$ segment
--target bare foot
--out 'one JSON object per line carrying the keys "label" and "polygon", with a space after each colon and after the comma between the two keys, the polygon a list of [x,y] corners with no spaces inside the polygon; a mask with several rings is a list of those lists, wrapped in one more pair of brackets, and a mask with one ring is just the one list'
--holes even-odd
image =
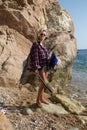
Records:
{"label": "bare foot", "polygon": [[47,100],[43,99],[42,102],[46,104],[50,104],[49,103]]}

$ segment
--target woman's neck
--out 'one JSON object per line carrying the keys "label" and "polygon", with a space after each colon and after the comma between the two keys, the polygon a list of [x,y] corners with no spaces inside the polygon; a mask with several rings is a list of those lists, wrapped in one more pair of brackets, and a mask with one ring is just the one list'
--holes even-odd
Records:
{"label": "woman's neck", "polygon": [[44,46],[44,42],[41,42],[40,40],[40,45],[43,46]]}

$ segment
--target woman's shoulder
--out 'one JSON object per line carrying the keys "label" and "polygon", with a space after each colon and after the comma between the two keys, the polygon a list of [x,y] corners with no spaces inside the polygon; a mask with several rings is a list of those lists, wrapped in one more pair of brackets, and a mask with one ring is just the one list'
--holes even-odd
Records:
{"label": "woman's shoulder", "polygon": [[33,46],[39,46],[39,42],[37,41],[33,43]]}

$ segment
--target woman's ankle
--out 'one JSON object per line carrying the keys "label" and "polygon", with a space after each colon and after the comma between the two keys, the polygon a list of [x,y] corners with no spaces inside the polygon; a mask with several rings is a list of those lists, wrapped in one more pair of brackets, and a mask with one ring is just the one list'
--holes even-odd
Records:
{"label": "woman's ankle", "polygon": [[36,102],[36,103],[38,107],[42,107],[42,102]]}

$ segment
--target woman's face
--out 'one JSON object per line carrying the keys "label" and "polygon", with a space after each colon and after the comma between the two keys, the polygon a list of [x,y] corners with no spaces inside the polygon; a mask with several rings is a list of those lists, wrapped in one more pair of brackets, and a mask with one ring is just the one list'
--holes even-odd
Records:
{"label": "woman's face", "polygon": [[46,32],[44,30],[40,35],[40,40],[43,41],[45,40],[46,36]]}

